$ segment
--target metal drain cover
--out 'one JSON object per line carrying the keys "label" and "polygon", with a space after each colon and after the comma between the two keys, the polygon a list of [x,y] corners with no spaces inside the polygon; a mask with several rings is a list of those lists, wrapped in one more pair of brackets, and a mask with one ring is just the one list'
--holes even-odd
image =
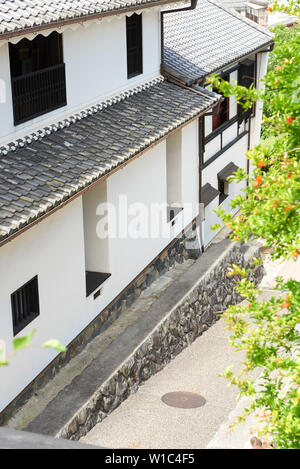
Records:
{"label": "metal drain cover", "polygon": [[195,408],[203,406],[206,402],[205,398],[200,395],[196,393],[190,392],[171,392],[162,396],[162,402],[170,406],[180,408]]}

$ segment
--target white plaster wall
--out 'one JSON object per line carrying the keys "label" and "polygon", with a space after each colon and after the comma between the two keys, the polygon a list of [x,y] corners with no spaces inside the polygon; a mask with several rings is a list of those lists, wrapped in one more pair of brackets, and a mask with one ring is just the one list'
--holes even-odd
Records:
{"label": "white plaster wall", "polygon": [[[261,131],[261,125],[263,110],[263,103],[260,99],[256,104],[256,108],[254,120],[253,118],[251,122],[250,147],[252,148],[259,143],[260,139]],[[269,53],[263,53],[257,54],[257,89],[264,89],[264,77],[267,71],[268,57]]]}
{"label": "white plaster wall", "polygon": [[212,131],[212,116],[206,116],[204,117],[205,129],[205,137],[207,137]]}
{"label": "white plaster wall", "polygon": [[67,30],[64,34],[64,57],[67,73],[67,84],[68,106],[70,108],[81,106],[96,99],[100,99],[117,91],[140,82],[145,79],[159,73],[160,67],[160,43],[159,12],[144,12],[142,16],[143,46],[143,74],[127,80],[126,26],[126,17],[113,17],[109,23],[104,21],[100,24],[93,24],[88,29],[81,28],[75,31]]}
{"label": "white plaster wall", "polygon": [[[167,221],[166,141],[163,141],[108,178],[105,183],[101,181],[89,192],[78,198],[7,244],[0,248],[0,339],[5,340],[7,347],[7,353],[11,353],[11,344],[13,337],[10,294],[38,274],[40,306],[40,315],[18,334],[22,336],[37,328],[34,343],[39,344],[53,337],[59,339],[66,345],[104,309],[195,217],[195,212],[185,209],[176,217],[174,226]],[[84,220],[86,229],[91,223],[93,232],[99,217],[93,215],[98,201],[106,198],[109,205],[109,220],[111,229],[114,213],[130,226],[132,236],[128,238],[126,232],[124,238],[119,231],[98,251],[109,264],[109,272],[113,275],[101,286],[101,295],[94,299],[92,294],[86,299],[85,282],[85,242],[87,252],[90,244],[96,246],[97,242],[93,234],[92,238],[84,232]],[[45,349],[26,349],[13,358],[10,367],[1,369],[0,394],[0,411],[19,394],[55,356],[56,352]],[[183,170],[181,174],[181,184],[182,202],[197,202],[198,192],[198,168],[197,125],[196,120],[178,132],[181,133]],[[140,220],[136,216],[151,208],[151,203],[162,207],[161,231],[151,231],[151,218],[149,218],[149,231],[141,238],[136,239],[134,229],[139,227],[132,225],[133,219],[139,224]],[[119,195],[127,195],[127,209],[119,205]],[[158,222],[154,218],[154,229]],[[90,255],[87,262],[93,262]]]}
{"label": "white plaster wall", "polygon": [[182,128],[182,197],[183,203],[192,203],[193,205],[197,204],[199,197],[199,157],[198,134],[198,119]]}
{"label": "white plaster wall", "polygon": [[10,72],[9,57],[8,48],[8,44],[3,45],[5,46],[0,47],[0,137],[7,134],[8,132],[13,131],[13,121],[12,100],[11,91]]}
{"label": "white plaster wall", "polygon": [[205,208],[205,219],[203,223],[202,222],[203,236],[204,246],[208,246],[206,245],[216,236],[217,232],[218,231],[212,231],[210,227],[215,224],[220,223],[220,221],[215,212],[214,214],[214,210],[217,210],[218,206],[219,197],[217,197],[212,201]]}
{"label": "white plaster wall", "polygon": [[[162,212],[160,230],[157,231],[158,221],[154,218],[151,226],[151,219],[149,215],[149,225],[142,238],[113,238],[109,240],[111,278],[107,282],[105,289],[109,294],[113,298],[149,264],[181,231],[193,218],[193,214],[184,210],[178,215],[174,226],[167,222],[166,206],[167,202],[166,166],[166,141],[163,141],[121,170],[112,175],[107,181],[107,194],[108,202],[117,208],[117,218],[121,215],[121,211],[125,212],[124,207],[118,207],[119,195],[127,195],[127,202],[132,211],[128,211],[128,227],[134,228],[133,221],[137,214],[142,214],[145,207],[145,216],[150,214],[151,204],[162,206]],[[186,193],[182,189],[182,203]],[[185,139],[182,135],[182,146],[183,148]],[[183,152],[183,160],[185,155]]]}
{"label": "white plaster wall", "polygon": [[[236,116],[237,114],[237,101],[235,96],[231,96],[229,99],[229,117],[230,119]],[[233,85],[237,84],[234,82],[238,82],[238,71],[236,70],[230,74],[229,82]]]}
{"label": "white plaster wall", "polygon": [[180,206],[182,199],[181,191],[182,163],[182,132],[176,132],[168,137],[166,141],[166,157],[167,167],[166,171],[167,183],[167,202],[171,205],[175,204],[178,206]]}
{"label": "white plaster wall", "polygon": [[223,131],[222,139],[223,147],[225,146],[234,140],[237,136],[238,125],[237,123],[233,123],[231,126]]}
{"label": "white plaster wall", "polygon": [[107,218],[105,205],[107,201],[106,181],[100,182],[89,190],[84,193],[82,197],[83,207],[84,234],[85,244],[85,266],[87,271],[109,273],[109,246],[107,237],[100,237],[97,228],[99,221],[99,215],[103,215],[104,222],[103,227],[104,231],[107,227],[107,223],[105,223]]}
{"label": "white plaster wall", "polygon": [[142,23],[143,33],[143,73],[128,80],[127,75],[126,30],[126,16],[116,17],[111,17],[109,21],[104,20],[99,23],[90,23],[88,27],[80,26],[74,30],[68,29],[63,32],[63,43],[64,61],[66,65],[67,97],[67,106],[46,114],[16,127],[13,124],[8,45],[0,46],[0,80],[4,80],[7,91],[7,102],[4,106],[0,103],[0,143],[4,143],[20,137],[34,130],[64,118],[94,103],[101,102],[103,99],[158,76],[160,72],[160,13],[156,10],[147,10],[142,13],[143,17]]}
{"label": "white plaster wall", "polygon": [[[169,239],[162,239],[159,235],[151,237],[150,227],[150,212],[151,204],[166,204],[167,197],[166,178],[166,142],[164,141],[107,179],[107,194],[108,200],[116,209],[117,219],[122,221],[124,227],[127,223],[128,230],[124,230],[124,237],[109,238],[110,256],[110,270],[112,275],[109,283],[114,296],[132,280],[168,243]],[[141,237],[136,237],[139,226],[134,224],[135,219],[139,225],[138,215],[140,215],[140,226],[145,227]],[[124,205],[119,205],[119,195],[127,197],[127,211]],[[163,210],[163,225],[166,225],[166,210]],[[146,225],[142,223],[146,220]]]}
{"label": "white plaster wall", "polygon": [[[174,226],[167,222],[167,171],[166,140],[157,145],[129,164],[109,177],[107,181],[107,187],[108,217],[110,234],[109,243],[109,272],[111,276],[103,286],[101,295],[95,300],[91,294],[87,299],[87,311],[91,318],[100,312],[108,304],[191,222],[198,212],[198,172],[197,125],[196,121],[181,129],[174,137],[172,142],[181,141],[182,155],[181,190],[181,199],[184,210],[177,215]],[[143,214],[145,215],[147,221],[142,232],[142,237],[136,237]],[[161,207],[157,218],[151,218],[151,204]]]}
{"label": "white plaster wall", "polygon": [[246,135],[233,145],[225,152],[205,168],[203,170],[202,179],[202,183],[203,187],[208,181],[212,185],[217,188],[218,182],[217,175],[226,165],[232,161],[238,166],[242,168],[246,168],[246,158],[245,153],[247,150],[247,135]]}
{"label": "white plaster wall", "polygon": [[[85,274],[83,238],[82,207],[81,198],[79,198],[5,245],[0,250],[0,339],[5,341],[8,355],[12,352],[13,333],[11,307],[11,294],[34,276],[38,275],[40,311],[40,315],[17,335],[22,337],[36,328],[36,333],[33,339],[33,344],[40,344],[51,338],[56,338],[67,344],[74,338],[87,323],[87,317],[84,310],[85,292]],[[0,387],[0,411],[55,357],[56,352],[49,349],[39,348],[26,348],[11,358],[10,366],[1,368]]]}
{"label": "white plaster wall", "polygon": [[[207,183],[209,183],[218,190],[218,181],[217,174],[228,164],[232,161],[234,163],[242,169],[246,169],[247,165],[246,155],[248,140],[248,136],[246,135],[236,143],[203,170],[202,177],[202,187]],[[216,236],[217,232],[210,229],[210,226],[217,223],[222,223],[213,210],[218,208],[218,202],[219,198],[217,196],[205,209],[205,221],[203,225],[204,241],[205,246]],[[233,182],[229,183],[229,195],[221,204],[225,211],[232,211],[229,204],[236,194],[238,194],[243,187],[245,187],[245,182],[243,181],[240,183]]]}
{"label": "white plaster wall", "polygon": [[221,136],[220,134],[218,135],[207,143],[205,145],[204,153],[203,157],[204,163],[208,161],[211,158],[219,151],[221,150]]}

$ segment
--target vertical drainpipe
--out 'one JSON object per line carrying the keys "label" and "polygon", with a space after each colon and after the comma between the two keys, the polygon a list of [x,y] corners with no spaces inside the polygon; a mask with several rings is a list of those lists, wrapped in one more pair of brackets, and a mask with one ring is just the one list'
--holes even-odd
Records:
{"label": "vertical drainpipe", "polygon": [[[257,90],[258,86],[258,54],[255,54],[255,87]],[[252,118],[250,115],[249,120],[249,122],[248,127],[249,125],[248,134],[247,151],[251,150],[250,149],[251,141],[251,122]],[[248,188],[249,183],[250,165],[249,159],[247,157],[247,180],[246,184]],[[254,119],[256,114],[254,110],[254,115],[253,117]],[[254,106],[256,106],[256,103],[254,103]]]}
{"label": "vertical drainpipe", "polygon": [[[199,184],[199,205],[202,204],[202,166],[203,162],[204,142],[204,116],[199,117],[198,134],[198,141],[199,147],[198,151],[199,167],[199,178],[198,176]],[[199,232],[199,233],[201,249],[202,253],[204,252],[204,245],[203,238],[202,225],[201,208],[200,210]]]}

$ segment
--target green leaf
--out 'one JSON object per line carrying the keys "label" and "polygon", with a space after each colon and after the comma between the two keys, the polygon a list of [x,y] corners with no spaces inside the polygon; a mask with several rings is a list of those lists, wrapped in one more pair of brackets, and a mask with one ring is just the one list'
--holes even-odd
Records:
{"label": "green leaf", "polygon": [[10,363],[8,361],[4,356],[4,351],[2,346],[0,343],[0,366],[6,366]]}
{"label": "green leaf", "polygon": [[65,352],[66,351],[66,347],[59,341],[56,339],[51,339],[47,341],[46,341],[42,346],[46,348],[51,348],[61,352]]}
{"label": "green leaf", "polygon": [[16,352],[25,347],[26,346],[30,345],[32,337],[36,331],[35,328],[33,331],[26,336],[21,337],[17,338],[14,339],[13,342],[14,351]]}
{"label": "green leaf", "polygon": [[3,366],[8,366],[9,364],[8,360],[6,359],[1,359],[0,362],[0,367]]}

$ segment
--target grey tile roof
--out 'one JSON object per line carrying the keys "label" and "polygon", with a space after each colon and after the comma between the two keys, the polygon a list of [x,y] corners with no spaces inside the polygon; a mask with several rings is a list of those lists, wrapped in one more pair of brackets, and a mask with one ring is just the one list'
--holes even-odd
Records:
{"label": "grey tile roof", "polygon": [[167,82],[160,78],[152,83],[131,91],[131,97],[126,93],[113,102],[100,105],[44,131],[40,134],[36,134],[0,149],[0,242],[45,214],[117,167],[164,137],[169,133],[211,107],[219,98],[200,94]]}
{"label": "grey tile roof", "polygon": [[268,5],[268,0],[215,0],[223,6],[230,9],[243,10],[245,10],[245,4],[249,2],[260,6],[264,6],[267,7]]}
{"label": "grey tile roof", "polygon": [[238,170],[238,166],[236,165],[232,162],[231,162],[225,166],[217,175],[218,179],[221,181],[227,181],[227,178],[230,176]]}
{"label": "grey tile roof", "polygon": [[205,207],[220,194],[219,190],[218,190],[211,185],[210,183],[207,183],[203,186],[202,191],[202,202],[203,202]]}
{"label": "grey tile roof", "polygon": [[272,37],[268,31],[251,21],[243,18],[238,14],[228,10],[211,0],[199,0],[196,10],[168,14],[164,15],[165,45],[164,50],[166,70],[173,72],[174,76],[181,77],[188,85],[196,80],[222,68],[238,60],[272,41]]}
{"label": "grey tile roof", "polygon": [[85,17],[92,15],[115,11],[124,9],[134,6],[146,6],[144,4],[155,5],[159,0],[0,0],[0,38],[3,33],[13,32],[46,24],[51,26],[51,23],[64,20],[64,21],[76,18],[80,21]]}
{"label": "grey tile roof", "polygon": [[217,0],[218,4],[219,3],[223,6],[230,9],[245,10],[245,4],[247,0]]}

